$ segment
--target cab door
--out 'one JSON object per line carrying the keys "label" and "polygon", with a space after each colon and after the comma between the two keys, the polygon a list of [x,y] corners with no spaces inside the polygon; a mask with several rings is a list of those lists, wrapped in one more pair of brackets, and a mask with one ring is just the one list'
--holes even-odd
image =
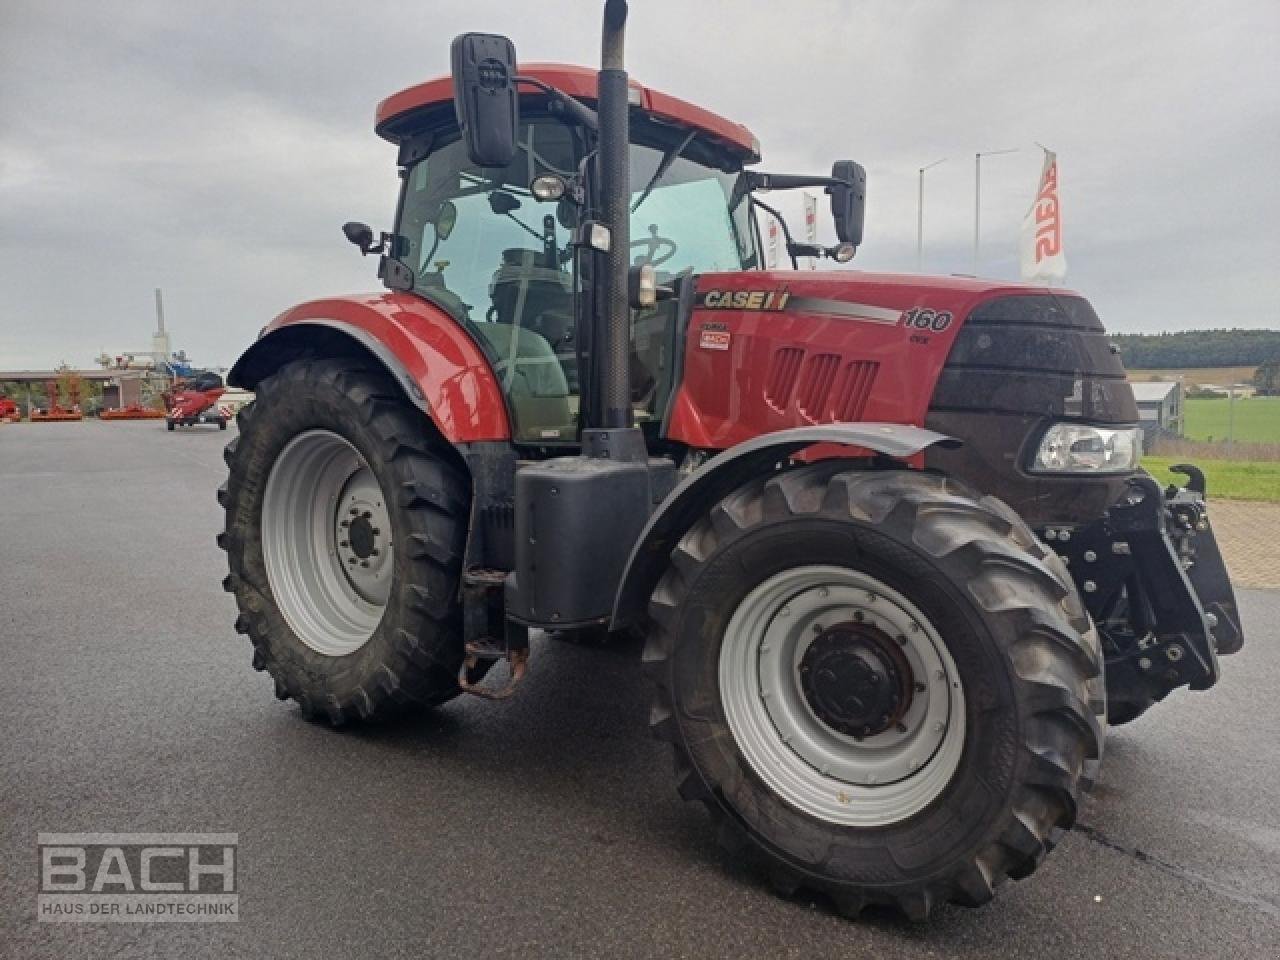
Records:
{"label": "cab door", "polygon": [[473,167],[455,130],[441,135],[428,155],[408,169],[397,227],[399,260],[414,273],[414,290],[448,310],[476,339],[489,358],[507,401],[517,443],[554,445],[577,442],[579,404],[576,309],[570,241],[577,211],[569,201],[543,202],[534,197],[529,186],[536,177],[553,173],[568,178],[575,172],[581,147],[572,129],[554,120],[535,116],[522,121],[517,156],[507,169]]}

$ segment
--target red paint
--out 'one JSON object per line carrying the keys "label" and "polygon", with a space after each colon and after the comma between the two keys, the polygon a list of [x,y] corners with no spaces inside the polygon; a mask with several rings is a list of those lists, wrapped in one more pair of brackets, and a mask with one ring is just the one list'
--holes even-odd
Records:
{"label": "red paint", "polygon": [[[696,128],[747,153],[751,160],[758,160],[758,143],[748,128],[688,102],[632,81],[631,88],[639,93],[641,107],[656,118]],[[388,97],[379,104],[376,111],[376,128],[379,134],[393,140],[383,129],[388,122],[414,110],[443,103],[451,103],[453,99],[452,78],[445,76],[413,86]],[[550,63],[530,63],[519,67],[521,74],[536,78],[574,97],[594,102],[597,98],[597,75],[595,71],[579,66]],[[538,95],[532,87],[524,86],[520,91]]]}
{"label": "red paint", "polygon": [[[724,449],[764,433],[817,423],[857,420],[922,425],[935,385],[962,322],[976,305],[1001,294],[1045,292],[1043,288],[948,277],[926,277],[841,271],[814,272],[776,271],[702,275],[697,279],[697,291],[785,291],[789,297],[784,311],[696,308],[687,334],[684,373],[674,399],[668,436],[699,448]],[[829,314],[804,307],[805,297],[863,305],[901,313],[917,307],[952,313],[951,323],[942,332],[909,327],[900,315],[889,323]],[[705,349],[702,338],[705,323],[729,337],[728,349]]]}
{"label": "red paint", "polygon": [[511,435],[504,398],[487,360],[473,340],[444,311],[412,294],[390,292],[345,296],[307,302],[290,309],[271,322],[265,333],[299,322],[334,320],[356,327],[374,337],[390,350],[420,387],[435,424],[451,443],[510,439]]}

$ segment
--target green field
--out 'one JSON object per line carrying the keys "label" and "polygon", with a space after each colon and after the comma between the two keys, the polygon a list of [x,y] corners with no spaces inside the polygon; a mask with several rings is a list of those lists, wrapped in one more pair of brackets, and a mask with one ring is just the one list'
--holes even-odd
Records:
{"label": "green field", "polygon": [[1191,458],[1168,458],[1144,456],[1141,464],[1161,483],[1186,483],[1186,476],[1171,474],[1167,468],[1171,463],[1189,460],[1204,471],[1209,498],[1266,501],[1280,501],[1280,462],[1253,462],[1210,460]]}
{"label": "green field", "polygon": [[1222,386],[1252,382],[1257,366],[1213,367],[1144,369],[1131,368],[1126,366],[1131,382],[1162,381],[1175,381],[1180,380],[1187,385],[1198,384]]}
{"label": "green field", "polygon": [[[1234,426],[1230,433],[1235,441],[1261,443],[1280,443],[1280,397],[1237,397],[1234,403]],[[1224,440],[1228,437],[1231,417],[1231,401],[1226,398],[1192,398],[1185,401],[1185,436],[1197,440]]]}

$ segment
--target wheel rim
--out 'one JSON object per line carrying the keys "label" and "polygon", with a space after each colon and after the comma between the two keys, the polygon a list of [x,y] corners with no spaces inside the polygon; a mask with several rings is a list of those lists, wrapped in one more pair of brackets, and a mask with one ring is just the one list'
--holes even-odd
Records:
{"label": "wheel rim", "polygon": [[[865,573],[840,566],[796,567],[773,576],[752,590],[736,609],[726,629],[718,662],[722,706],[738,747],[754,771],[782,799],[808,815],[839,825],[872,827],[896,823],[919,812],[940,795],[958,768],[965,737],[964,693],[955,664],[936,629],[907,598]],[[897,694],[883,695],[883,684],[897,688]]]}
{"label": "wheel rim", "polygon": [[369,640],[381,620],[391,592],[394,570],[392,531],[385,497],[366,461],[348,441],[332,431],[316,429],[299,434],[279,454],[269,473],[262,509],[262,541],[267,578],[279,610],[295,634],[309,648],[326,656],[344,656],[357,650]]}

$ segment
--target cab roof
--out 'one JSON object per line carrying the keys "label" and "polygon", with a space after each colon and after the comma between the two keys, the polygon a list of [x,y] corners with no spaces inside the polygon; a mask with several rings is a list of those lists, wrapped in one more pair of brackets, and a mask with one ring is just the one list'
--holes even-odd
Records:
{"label": "cab roof", "polygon": [[[659,120],[694,129],[744,155],[747,163],[759,160],[759,142],[748,128],[688,102],[632,81],[630,85],[631,102]],[[401,125],[397,121],[416,111],[453,102],[452,77],[444,76],[407,88],[385,99],[377,106],[375,129],[379,136],[398,144],[403,137]],[[520,75],[533,77],[574,97],[594,103],[597,97],[597,73],[582,66],[553,63],[529,63],[520,66]],[[537,95],[531,88],[529,95]]]}

